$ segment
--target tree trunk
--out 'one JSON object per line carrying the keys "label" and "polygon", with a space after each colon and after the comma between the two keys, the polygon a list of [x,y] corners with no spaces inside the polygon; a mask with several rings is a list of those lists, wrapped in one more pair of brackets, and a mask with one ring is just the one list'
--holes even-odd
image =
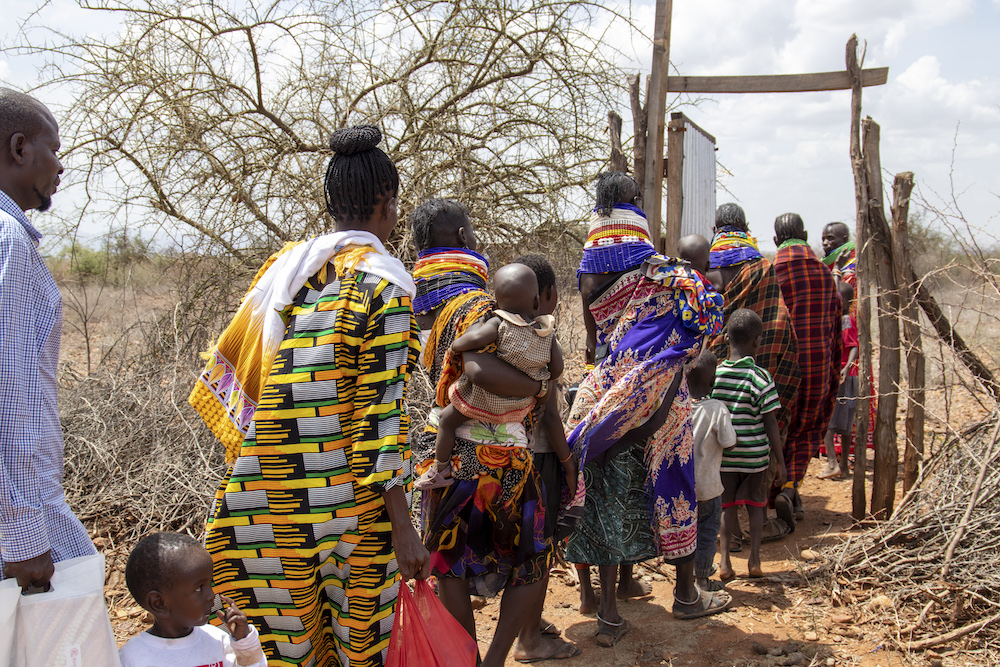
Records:
{"label": "tree trunk", "polygon": [[[868,372],[872,359],[870,320],[871,316],[870,295],[870,265],[871,249],[868,236],[868,193],[861,150],[860,121],[862,87],[861,82],[861,67],[857,55],[857,37],[853,34],[846,45],[846,66],[852,80],[850,154],[855,186],[856,212],[857,286],[856,300],[859,335],[859,370],[860,382],[856,416],[855,459],[852,499],[852,515],[857,522],[863,520],[867,514],[865,489],[866,467],[866,446],[868,429],[871,382]],[[849,447],[850,443],[845,439],[841,446]]]}
{"label": "tree trunk", "polygon": [[907,492],[916,481],[924,451],[925,360],[922,348],[922,338],[919,321],[920,310],[915,298],[916,286],[910,281],[913,273],[908,246],[908,208],[913,185],[913,172],[904,172],[896,175],[894,183],[894,202],[892,210],[896,280],[899,287],[908,379],[906,426],[906,441],[904,456],[903,493]]}
{"label": "tree trunk", "polygon": [[877,286],[880,356],[878,407],[874,432],[875,464],[871,508],[871,512],[877,519],[886,520],[892,515],[899,455],[897,442],[896,417],[900,387],[900,350],[899,301],[895,276],[891,236],[885,215],[879,147],[880,126],[869,117],[863,121],[863,148],[868,186],[868,216],[875,281]]}

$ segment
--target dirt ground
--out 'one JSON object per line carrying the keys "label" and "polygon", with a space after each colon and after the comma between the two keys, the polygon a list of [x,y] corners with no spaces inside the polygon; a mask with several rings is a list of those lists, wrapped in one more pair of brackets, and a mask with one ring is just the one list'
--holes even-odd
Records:
{"label": "dirt ground", "polygon": [[[806,515],[793,534],[761,546],[766,579],[746,579],[746,552],[732,555],[738,578],[727,585],[735,601],[727,612],[701,619],[678,622],[671,614],[673,579],[672,568],[650,561],[637,569],[653,588],[652,596],[618,603],[620,614],[631,622],[632,630],[612,649],[595,645],[596,616],[579,614],[579,591],[573,575],[558,567],[550,580],[544,616],[561,630],[564,638],[577,644],[583,653],[563,663],[577,667],[616,667],[750,665],[860,665],[866,667],[929,664],[925,658],[910,658],[894,649],[866,639],[864,627],[855,627],[853,609],[833,606],[827,591],[810,587],[799,573],[811,565],[800,557],[803,550],[813,550],[845,538],[852,525],[850,480],[819,480],[814,475],[823,468],[819,460],[814,460],[801,490]],[[490,637],[499,611],[499,597],[476,613],[479,638]],[[508,656],[507,666],[521,664]],[[480,640],[483,651],[489,643]]]}
{"label": "dirt ground", "polygon": [[[901,652],[867,639],[865,627],[855,627],[853,609],[833,606],[827,591],[808,585],[799,573],[814,564],[802,560],[802,550],[814,550],[844,538],[851,529],[850,480],[818,480],[814,474],[822,469],[820,460],[814,460],[801,490],[806,516],[791,536],[761,546],[766,579],[751,580],[741,576],[727,585],[735,600],[729,611],[694,621],[677,621],[671,616],[673,569],[650,560],[636,569],[654,590],[648,597],[620,602],[620,613],[631,622],[632,630],[612,649],[595,645],[596,617],[580,615],[578,586],[571,572],[556,566],[550,581],[544,616],[561,630],[563,637],[579,645],[582,654],[563,663],[575,667],[617,667],[749,665],[859,665],[865,667],[888,667],[930,664],[926,656],[909,658]],[[99,535],[95,540],[108,556],[107,600],[119,644],[146,628],[150,619],[125,590],[123,575],[125,550]],[[499,611],[499,596],[476,613],[478,637],[485,640],[491,637]],[[737,575],[746,575],[746,553],[733,555]],[[510,656],[506,664],[512,667],[519,664]],[[479,641],[484,653],[489,641]],[[946,664],[964,664],[948,658]]]}

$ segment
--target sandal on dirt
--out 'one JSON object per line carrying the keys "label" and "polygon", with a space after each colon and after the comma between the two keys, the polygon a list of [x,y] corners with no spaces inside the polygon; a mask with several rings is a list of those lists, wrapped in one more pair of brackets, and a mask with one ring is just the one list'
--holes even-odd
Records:
{"label": "sandal on dirt", "polygon": [[[726,590],[726,581],[707,580],[707,586],[703,590],[710,592],[714,592]],[[730,579],[731,580],[735,578],[735,572],[732,578],[731,576]],[[699,590],[701,587],[699,584]]]}
{"label": "sandal on dirt", "polygon": [[544,619],[540,619],[539,630],[540,628],[540,634],[554,637],[558,637],[562,634],[555,624]]}
{"label": "sandal on dirt", "polygon": [[742,550],[742,539],[732,536],[730,539],[729,553],[740,553]]}
{"label": "sandal on dirt", "polygon": [[598,615],[599,626],[595,637],[595,641],[598,646],[609,648],[615,646],[618,642],[631,628],[628,620],[623,618],[621,622],[617,623],[611,623],[603,619]]}
{"label": "sandal on dirt", "polygon": [[775,496],[774,506],[777,517],[785,523],[788,529],[788,533],[794,532],[795,528],[795,520],[793,506],[793,501],[789,493],[786,493],[787,490],[783,490]]}
{"label": "sandal on dirt", "polygon": [[527,664],[549,660],[555,660],[568,659],[580,655],[581,651],[579,647],[572,643],[564,640],[560,640],[549,654],[545,655],[528,658],[514,658],[516,662]]}
{"label": "sandal on dirt", "polygon": [[722,591],[712,592],[696,589],[699,593],[699,598],[689,603],[679,601],[675,596],[672,611],[674,617],[679,620],[687,620],[699,618],[719,613],[728,609],[732,602],[732,596]]}
{"label": "sandal on dirt", "polygon": [[762,529],[761,543],[780,539],[793,532],[785,521],[780,518],[772,518],[766,520]]}
{"label": "sandal on dirt", "polygon": [[454,481],[451,474],[451,465],[446,465],[440,469],[437,468],[437,462],[431,464],[429,469],[415,481],[414,488],[422,491],[432,489],[450,486]]}

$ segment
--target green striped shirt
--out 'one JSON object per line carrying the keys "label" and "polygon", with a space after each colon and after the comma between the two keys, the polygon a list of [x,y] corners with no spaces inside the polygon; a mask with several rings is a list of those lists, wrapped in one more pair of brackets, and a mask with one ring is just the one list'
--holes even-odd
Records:
{"label": "green striped shirt", "polygon": [[769,464],[770,446],[763,420],[765,414],[779,410],[781,406],[771,375],[764,369],[756,365],[752,357],[747,356],[735,362],[727,360],[718,365],[711,398],[720,400],[728,407],[737,436],[737,445],[724,451],[721,468],[721,472],[735,472],[752,473],[766,470]]}

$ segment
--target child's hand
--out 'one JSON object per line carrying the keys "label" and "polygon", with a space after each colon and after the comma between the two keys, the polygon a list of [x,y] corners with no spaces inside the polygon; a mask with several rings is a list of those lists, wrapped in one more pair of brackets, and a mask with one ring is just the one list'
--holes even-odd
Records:
{"label": "child's hand", "polygon": [[774,481],[773,486],[782,487],[788,480],[788,475],[786,463],[782,462],[778,466],[776,476]]}
{"label": "child's hand", "polygon": [[240,608],[236,606],[233,600],[225,596],[219,595],[225,606],[225,615],[223,620],[233,638],[239,640],[245,638],[249,633],[249,624],[246,615]]}
{"label": "child's hand", "polygon": [[845,366],[840,373],[840,384],[843,385],[847,381],[849,366]]}
{"label": "child's hand", "polygon": [[569,498],[571,502],[576,494],[578,478],[575,462],[572,456],[563,464],[565,480],[569,491]]}

